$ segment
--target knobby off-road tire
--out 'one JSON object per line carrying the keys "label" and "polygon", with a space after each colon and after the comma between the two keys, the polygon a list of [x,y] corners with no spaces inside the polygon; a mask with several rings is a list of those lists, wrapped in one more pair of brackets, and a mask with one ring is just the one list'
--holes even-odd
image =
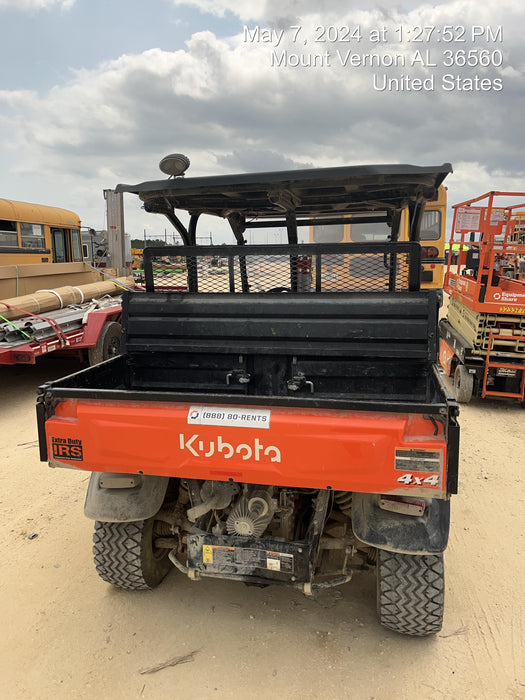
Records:
{"label": "knobby off-road tire", "polygon": [[168,557],[169,549],[155,549],[153,542],[153,532],[154,518],[148,520],[120,523],[113,523],[96,521],[93,539],[93,552],[96,569],[100,577],[105,581],[125,590],[138,590],[151,589],[157,586],[172,567]]}
{"label": "knobby off-road tire", "polygon": [[379,550],[377,567],[378,587],[378,609],[381,623],[386,627],[397,632],[409,635],[424,636],[439,632],[442,627],[444,603],[444,572],[443,555],[410,555]]}
{"label": "knobby off-road tire", "polygon": [[88,357],[90,366],[93,366],[120,354],[121,336],[121,324],[112,321],[104,324],[95,346],[88,348]]}
{"label": "knobby off-road tire", "polygon": [[460,363],[456,368],[454,375],[454,387],[456,399],[460,403],[469,403],[473,396],[474,376],[468,372],[467,368]]}

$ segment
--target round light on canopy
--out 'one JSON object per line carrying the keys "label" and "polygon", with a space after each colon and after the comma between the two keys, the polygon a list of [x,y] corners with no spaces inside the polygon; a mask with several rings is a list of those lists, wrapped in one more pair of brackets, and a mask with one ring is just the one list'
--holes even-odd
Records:
{"label": "round light on canopy", "polygon": [[160,170],[167,175],[175,177],[183,175],[191,163],[186,156],[182,154],[171,154],[166,156],[160,161],[159,166]]}

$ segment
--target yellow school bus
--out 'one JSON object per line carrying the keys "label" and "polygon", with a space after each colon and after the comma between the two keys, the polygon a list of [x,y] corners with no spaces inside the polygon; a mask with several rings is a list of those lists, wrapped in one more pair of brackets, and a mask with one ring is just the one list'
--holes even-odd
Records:
{"label": "yellow school bus", "polygon": [[0,265],[11,265],[44,263],[83,262],[79,215],[65,209],[4,199],[0,199]]}
{"label": "yellow school bus", "polygon": [[[441,185],[435,197],[427,202],[422,218],[420,230],[420,240],[422,253],[421,288],[442,288],[445,262],[446,212],[447,199],[445,186]],[[327,224],[310,226],[309,243],[344,243],[353,242],[357,243],[384,242],[390,240],[391,228],[385,223],[366,223],[362,219],[377,217],[380,212],[359,214],[360,223],[351,223],[351,216],[348,224]],[[401,218],[399,241],[408,241],[408,213],[404,211]],[[334,275],[337,275],[337,258],[334,258]],[[374,273],[368,268],[365,274],[369,275]]]}

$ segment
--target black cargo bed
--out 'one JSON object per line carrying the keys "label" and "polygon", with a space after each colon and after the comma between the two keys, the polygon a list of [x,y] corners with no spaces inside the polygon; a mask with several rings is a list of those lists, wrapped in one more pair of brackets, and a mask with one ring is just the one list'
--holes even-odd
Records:
{"label": "black cargo bed", "polygon": [[180,402],[258,406],[281,406],[286,407],[414,413],[443,414],[448,412],[448,402],[451,398],[434,365],[429,373],[418,378],[420,389],[418,393],[390,395],[386,393],[368,393],[324,394],[254,395],[234,393],[225,386],[223,391],[198,388],[191,391],[184,387],[164,390],[131,387],[130,383],[126,356],[120,356],[101,364],[40,386],[40,392],[45,395],[45,401],[48,406],[55,401],[72,398],[106,401],[125,401]]}
{"label": "black cargo bed", "polygon": [[71,398],[193,402],[437,413],[447,412],[446,397],[435,365],[438,301],[435,291],[400,293],[336,293],[328,295],[256,294],[251,295],[166,293],[125,294],[123,308],[123,323],[125,334],[125,354],[104,364],[48,384],[45,388],[56,398]]}

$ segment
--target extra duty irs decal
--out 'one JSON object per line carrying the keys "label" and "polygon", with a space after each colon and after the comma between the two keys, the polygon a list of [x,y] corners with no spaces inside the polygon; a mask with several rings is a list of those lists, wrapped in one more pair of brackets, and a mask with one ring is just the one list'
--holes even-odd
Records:
{"label": "extra duty irs decal", "polygon": [[53,458],[73,461],[83,461],[83,453],[82,440],[51,437],[52,451]]}

